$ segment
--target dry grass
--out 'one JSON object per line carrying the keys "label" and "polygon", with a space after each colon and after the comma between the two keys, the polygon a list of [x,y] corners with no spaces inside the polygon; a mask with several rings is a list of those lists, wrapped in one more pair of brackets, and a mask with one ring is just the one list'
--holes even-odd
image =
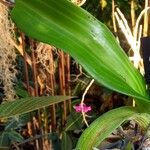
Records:
{"label": "dry grass", "polygon": [[3,86],[5,97],[4,99],[7,100],[13,100],[16,96],[15,91],[13,85],[14,87],[14,82],[16,79],[16,74],[17,72],[15,68],[15,64],[16,55],[14,47],[15,46],[11,44],[11,38],[14,38],[14,25],[9,18],[8,10],[5,6],[0,3],[0,39],[0,81]]}
{"label": "dry grass", "polygon": [[52,49],[52,46],[48,45],[49,44],[39,43],[36,50],[37,56],[37,63],[41,63],[43,67],[43,69],[45,69],[48,73],[53,74],[54,72],[55,71],[50,69],[53,68],[54,68],[53,64],[50,63],[50,57]]}

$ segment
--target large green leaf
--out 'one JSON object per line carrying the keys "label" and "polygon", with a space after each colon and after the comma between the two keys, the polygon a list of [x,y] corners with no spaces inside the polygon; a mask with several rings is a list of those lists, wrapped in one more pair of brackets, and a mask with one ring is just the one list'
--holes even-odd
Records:
{"label": "large green leaf", "polygon": [[25,113],[30,112],[34,110],[48,106],[54,104],[59,103],[63,101],[67,100],[71,98],[70,96],[47,96],[49,97],[44,96],[42,97],[30,97],[17,100],[11,102],[7,102],[3,104],[0,105],[0,118],[6,118],[11,117],[16,115],[20,115]]}
{"label": "large green leaf", "polygon": [[109,88],[131,96],[135,97],[139,99],[147,99],[146,86],[142,76],[134,67],[129,60],[125,53],[118,44],[115,38],[106,26],[100,22],[86,11],[79,7],[66,0],[17,0],[15,8],[12,11],[11,17],[20,29],[26,33],[27,35],[36,39],[53,45],[64,50],[64,51],[68,53],[80,63],[89,73],[96,80],[104,85]]}
{"label": "large green leaf", "polygon": [[79,140],[77,145],[76,150],[92,150],[94,146],[95,147],[96,147],[107,137],[118,127],[125,121],[127,120],[134,115],[137,114],[136,110],[130,107],[122,107],[110,111],[101,116],[97,119],[84,131]]}

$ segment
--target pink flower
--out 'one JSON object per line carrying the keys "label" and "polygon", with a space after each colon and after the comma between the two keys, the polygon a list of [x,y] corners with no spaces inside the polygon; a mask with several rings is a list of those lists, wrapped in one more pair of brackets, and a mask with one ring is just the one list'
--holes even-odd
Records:
{"label": "pink flower", "polygon": [[84,104],[82,104],[84,105],[81,104],[73,106],[76,112],[82,112],[82,110],[83,108],[83,112],[87,113],[87,112],[91,111],[91,106],[88,106]]}

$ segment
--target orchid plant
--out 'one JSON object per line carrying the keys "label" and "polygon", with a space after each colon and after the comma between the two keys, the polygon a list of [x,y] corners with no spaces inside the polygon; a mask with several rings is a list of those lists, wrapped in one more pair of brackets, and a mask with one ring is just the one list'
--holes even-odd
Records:
{"label": "orchid plant", "polygon": [[[136,103],[136,107],[123,107],[112,110],[108,112],[101,116],[97,119],[84,131],[79,140],[77,145],[76,150],[90,150],[97,146],[110,134],[125,121],[133,119],[142,125],[148,126],[150,122],[150,100],[146,86],[145,80],[138,70],[137,70],[129,60],[125,53],[120,46],[113,35],[105,25],[100,22],[90,14],[81,8],[77,6],[66,0],[29,0],[31,1],[23,0],[17,0],[14,8],[12,11],[11,16],[13,20],[20,29],[27,35],[35,39],[52,45],[63,50],[68,53],[86,69],[86,70],[96,81],[113,90],[127,95],[133,97]],[[82,108],[85,112],[89,111],[91,108],[83,105]],[[81,111],[81,105],[75,107],[76,111]],[[142,121],[138,121],[139,117]]]}

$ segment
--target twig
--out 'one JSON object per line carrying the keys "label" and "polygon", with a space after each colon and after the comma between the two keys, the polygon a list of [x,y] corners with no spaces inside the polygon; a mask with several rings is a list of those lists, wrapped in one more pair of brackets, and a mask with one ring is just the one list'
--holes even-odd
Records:
{"label": "twig", "polygon": [[83,75],[87,77],[88,78],[89,78],[91,77],[87,75],[82,71],[82,67],[83,66],[79,65],[79,69],[77,70],[79,70],[79,74],[75,75],[73,74],[70,76],[75,76],[75,79],[71,80],[68,81],[70,82],[75,82],[81,80],[79,78]]}

